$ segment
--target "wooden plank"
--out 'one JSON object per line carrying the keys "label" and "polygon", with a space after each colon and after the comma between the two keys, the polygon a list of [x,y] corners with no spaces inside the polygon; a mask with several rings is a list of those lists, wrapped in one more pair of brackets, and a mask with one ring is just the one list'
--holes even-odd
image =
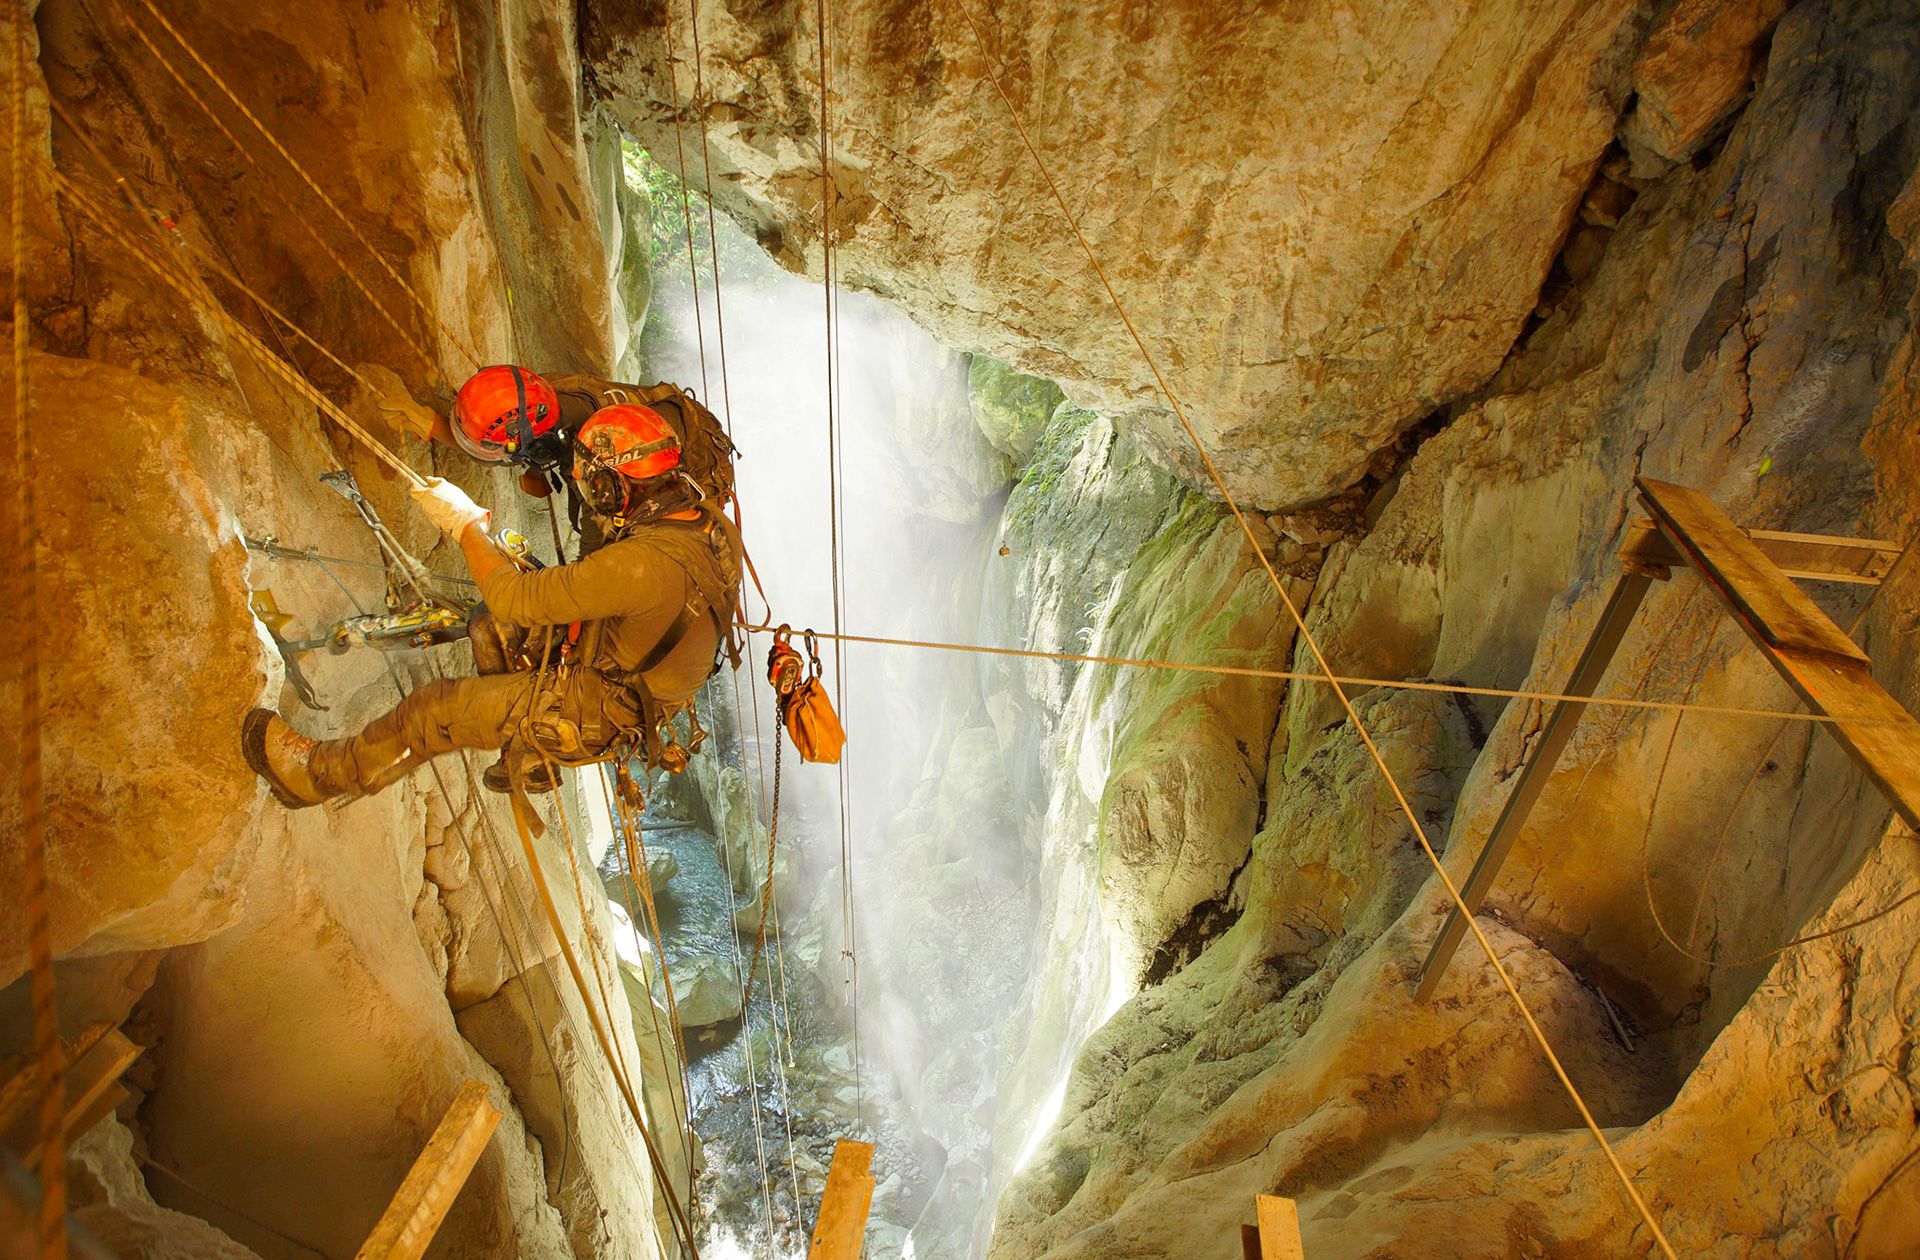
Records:
{"label": "wooden plank", "polygon": [[1256,1212],[1260,1242],[1260,1260],[1304,1260],[1304,1252],[1299,1230],[1297,1206],[1294,1200],[1274,1195],[1259,1195],[1256,1202]]}
{"label": "wooden plank", "polygon": [[1849,753],[1887,797],[1897,813],[1914,829],[1920,832],[1920,724],[1873,678],[1868,665],[1796,648],[1776,648],[1765,651],[1778,672],[1814,711],[1840,719],[1824,726]]}
{"label": "wooden plank", "polygon": [[[128,1095],[118,1084],[118,1078],[142,1051],[114,1027],[106,1026],[76,1055],[82,1041],[69,1048],[69,1064],[64,1073],[64,1125],[69,1141],[81,1136]],[[20,1116],[7,1133],[6,1144],[30,1171],[37,1170],[39,1152],[33,1116]]]}
{"label": "wooden plank", "polygon": [[[1743,528],[1742,532],[1787,578],[1878,585],[1897,559],[1901,546],[1888,541]],[[1652,520],[1638,520],[1631,524],[1619,554],[1625,562],[1668,569],[1687,563],[1687,559],[1665,536]]]}
{"label": "wooden plank", "polygon": [[[15,1126],[32,1108],[35,1098],[34,1087],[33,1054],[27,1050],[15,1056],[6,1064],[4,1085],[0,1085],[0,1135],[10,1134]],[[87,1051],[114,1026],[103,1021],[87,1026],[65,1050],[63,1065],[70,1065]]]}
{"label": "wooden plank", "polygon": [[[1538,742],[1527,756],[1498,817],[1460,893],[1469,912],[1476,911],[1491,890],[1532,809],[1546,785],[1586,706],[1573,701],[1558,701],[1550,711]],[[1619,577],[1563,692],[1575,696],[1592,696],[1595,692],[1654,579],[1647,572],[1630,569]],[[1418,1001],[1432,997],[1448,963],[1467,934],[1467,922],[1457,906],[1452,907],[1420,971],[1415,996]]]}
{"label": "wooden plank", "polygon": [[1703,575],[1709,586],[1764,645],[1823,652],[1840,658],[1866,662],[1866,654],[1761,552],[1759,548],[1705,495],[1690,488],[1646,478],[1635,478],[1642,498],[1665,535]]}
{"label": "wooden plank", "polygon": [[1240,1228],[1243,1260],[1262,1260],[1261,1251],[1261,1235],[1258,1225],[1243,1223]]}
{"label": "wooden plank", "polygon": [[427,1248],[499,1122],[501,1114],[489,1103],[486,1086],[472,1080],[463,1085],[367,1240],[356,1254],[356,1260],[417,1260]]}
{"label": "wooden plank", "polygon": [[870,1143],[842,1139],[837,1141],[822,1198],[820,1213],[811,1240],[807,1260],[858,1260],[862,1253],[865,1231],[875,1183],[870,1171],[874,1148]]}

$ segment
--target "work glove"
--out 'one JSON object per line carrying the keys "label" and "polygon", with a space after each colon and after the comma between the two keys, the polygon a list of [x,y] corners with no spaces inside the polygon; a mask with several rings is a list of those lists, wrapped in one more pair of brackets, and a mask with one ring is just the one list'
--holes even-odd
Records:
{"label": "work glove", "polygon": [[428,477],[424,484],[413,488],[410,493],[424,515],[441,531],[457,542],[468,526],[478,524],[484,532],[490,524],[490,512],[480,507],[457,485],[438,477]]}
{"label": "work glove", "polygon": [[423,441],[430,440],[438,417],[433,410],[415,401],[398,375],[384,366],[364,364],[357,369],[366,386],[361,392],[361,406],[354,409],[377,415],[380,421],[396,431],[411,434]]}

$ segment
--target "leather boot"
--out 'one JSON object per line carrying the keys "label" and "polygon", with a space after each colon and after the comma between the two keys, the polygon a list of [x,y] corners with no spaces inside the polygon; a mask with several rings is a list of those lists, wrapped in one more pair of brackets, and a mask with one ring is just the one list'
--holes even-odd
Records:
{"label": "leather boot", "polygon": [[242,732],[242,752],[247,764],[266,781],[275,798],[292,810],[317,804],[337,793],[326,791],[316,781],[307,762],[317,741],[302,735],[275,712],[264,708],[255,708],[244,718]]}
{"label": "leather boot", "polygon": [[[537,760],[530,760],[523,769],[522,784],[524,791],[531,795],[551,792],[555,786],[554,776],[545,763]],[[490,791],[504,795],[512,792],[512,775],[508,752],[503,751],[499,759],[482,773],[482,783]]]}

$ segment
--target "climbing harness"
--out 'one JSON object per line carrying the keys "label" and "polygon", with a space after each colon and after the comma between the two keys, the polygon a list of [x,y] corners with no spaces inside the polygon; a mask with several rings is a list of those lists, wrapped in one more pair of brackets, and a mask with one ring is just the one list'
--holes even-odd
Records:
{"label": "climbing harness", "polygon": [[803,761],[817,763],[840,763],[846,740],[844,729],[823,684],[817,634],[811,628],[802,633],[808,656],[804,659],[791,644],[792,628],[784,623],[775,630],[768,656],[767,675],[775,695],[779,718]]}

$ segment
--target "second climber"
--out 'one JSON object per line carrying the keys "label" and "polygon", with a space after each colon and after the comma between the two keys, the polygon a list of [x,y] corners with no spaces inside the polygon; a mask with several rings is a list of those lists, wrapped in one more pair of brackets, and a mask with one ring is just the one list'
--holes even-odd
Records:
{"label": "second climber", "polygon": [[[453,447],[484,463],[511,463],[520,470],[519,485],[524,492],[539,498],[563,491],[572,525],[579,531],[582,555],[602,542],[597,522],[585,512],[578,488],[569,477],[571,440],[594,414],[610,406],[643,405],[661,415],[683,436],[698,430],[727,457],[732,455],[732,445],[711,413],[694,396],[667,382],[648,387],[617,382],[584,373],[544,376],[522,366],[508,364],[482,367],[461,385],[446,416],[414,401],[397,377],[388,376],[371,401],[377,409],[394,417],[395,426],[427,441]],[[723,500],[731,491],[731,481],[709,488]],[[694,476],[707,477],[708,469],[694,468]]]}

